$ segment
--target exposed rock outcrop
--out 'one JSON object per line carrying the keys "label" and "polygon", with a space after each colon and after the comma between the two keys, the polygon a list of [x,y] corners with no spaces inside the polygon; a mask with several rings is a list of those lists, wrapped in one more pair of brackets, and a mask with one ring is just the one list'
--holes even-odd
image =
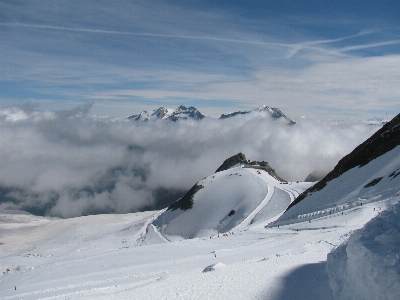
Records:
{"label": "exposed rock outcrop", "polygon": [[400,145],[400,114],[399,114],[387,123],[368,139],[357,147],[349,154],[341,159],[332,171],[329,173],[321,180],[301,194],[288,206],[287,210],[288,210],[308,196],[317,191],[321,190],[326,186],[328,182],[340,176],[349,170],[356,167],[361,167],[366,165],[373,160]]}
{"label": "exposed rock outcrop", "polygon": [[226,170],[240,163],[245,164],[249,163],[248,162],[244,154],[243,153],[239,153],[237,154],[232,156],[225,160],[221,166],[215,171],[215,173]]}
{"label": "exposed rock outcrop", "polygon": [[195,184],[183,197],[178,200],[173,204],[168,207],[168,210],[172,209],[171,210],[173,211],[178,209],[185,210],[191,209],[193,206],[193,202],[194,204],[193,198],[196,193],[203,188],[205,188],[201,185],[197,184]]}

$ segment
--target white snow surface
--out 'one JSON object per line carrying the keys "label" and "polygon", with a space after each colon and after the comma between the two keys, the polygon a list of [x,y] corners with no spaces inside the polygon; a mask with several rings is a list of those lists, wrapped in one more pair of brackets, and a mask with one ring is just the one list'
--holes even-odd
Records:
{"label": "white snow surface", "polygon": [[328,255],[327,264],[327,269],[330,280],[330,283],[335,299],[363,299],[367,300],[386,299],[400,299],[400,202],[370,221],[361,229],[357,231],[350,237],[348,241],[336,249]]}
{"label": "white snow surface", "polygon": [[143,111],[138,115],[135,118],[135,119],[143,121],[153,120],[162,119],[166,119],[170,116],[171,116],[174,111],[174,109],[173,109],[162,107],[158,108],[151,111]]}
{"label": "white snow surface", "polygon": [[[308,196],[284,213],[277,221],[275,225],[288,223],[305,218],[312,219],[321,214],[327,214],[381,199],[388,198],[397,195],[400,191],[400,176],[389,176],[400,172],[400,146],[397,147],[383,155],[373,160],[366,165],[361,167],[356,167],[347,171],[339,177],[328,182],[326,187]],[[374,185],[367,187],[365,186],[377,179],[381,180]]]}
{"label": "white snow surface", "polygon": [[[351,232],[358,229],[392,202],[399,201],[400,196],[389,199],[384,199],[328,216],[314,219],[312,223],[303,222],[272,228],[251,224],[229,236],[184,239],[168,242],[157,233],[151,223],[160,212],[149,212],[121,215],[100,215],[67,219],[52,219],[22,214],[2,214],[0,225],[0,266],[2,273],[0,277],[0,299],[333,299],[325,266],[327,254],[346,239]],[[209,266],[214,271],[202,273]]]}
{"label": "white snow surface", "polygon": [[185,210],[178,209],[174,211],[170,209],[165,211],[153,223],[164,236],[174,240],[177,236],[185,238],[212,236],[223,233],[244,228],[251,223],[261,224],[269,221],[283,212],[290,203],[301,192],[313,184],[309,183],[297,183],[283,184],[264,171],[255,169],[238,166],[216,173],[201,180],[197,184],[203,186],[193,197],[193,208]]}
{"label": "white snow surface", "polygon": [[[361,205],[344,205],[341,197],[324,202],[321,206],[306,206],[302,208],[303,215],[312,215],[312,222],[307,218],[288,218],[279,226],[272,227],[266,226],[280,216],[285,206],[310,185],[309,183],[280,183],[263,171],[253,169],[233,168],[210,176],[200,181],[205,187],[195,195],[193,208],[185,211],[167,210],[120,215],[99,215],[65,219],[38,217],[19,212],[1,212],[0,219],[0,299],[271,299],[366,299],[362,291],[355,291],[366,287],[374,290],[367,294],[375,299],[399,299],[399,207],[383,212],[400,201],[400,193],[396,190],[400,176],[387,177],[387,172],[399,172],[400,166],[396,159],[399,149],[389,153],[390,158],[382,157],[379,168],[372,162],[360,171],[370,170],[370,175],[354,173],[358,187],[384,173],[383,179],[366,192],[361,189],[352,196],[341,190],[341,184],[335,183],[338,194],[344,195],[347,203],[356,203],[360,196],[371,196]],[[314,213],[320,208],[329,209],[330,213]],[[377,215],[380,215],[360,231],[356,231]],[[227,217],[231,209],[236,209],[232,217]],[[218,238],[219,223],[224,226]],[[210,207],[200,204],[208,201]],[[334,209],[341,205],[341,210]]]}

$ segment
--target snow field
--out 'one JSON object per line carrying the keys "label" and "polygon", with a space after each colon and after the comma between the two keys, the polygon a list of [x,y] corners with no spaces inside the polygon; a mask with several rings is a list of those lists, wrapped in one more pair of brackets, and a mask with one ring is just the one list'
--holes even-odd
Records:
{"label": "snow field", "polygon": [[[35,217],[25,213],[4,213],[0,215],[0,299],[275,299],[400,299],[400,293],[398,289],[400,252],[399,207],[400,196],[397,183],[400,177],[396,175],[400,169],[400,146],[361,168],[355,168],[328,183],[326,188],[311,195],[313,203],[306,199],[282,215],[287,205],[311,183],[280,183],[263,171],[237,167],[211,175],[199,182],[204,188],[195,193],[193,208],[188,210],[166,210],[123,215],[103,215],[66,219],[55,219]],[[364,229],[357,231],[368,222]]]}
{"label": "snow field", "polygon": [[370,221],[361,229],[357,231],[351,236],[347,242],[336,249],[328,255],[328,274],[330,278],[330,285],[336,298],[341,299],[399,299],[400,293],[400,202],[399,202]]}
{"label": "snow field", "polygon": [[[380,199],[385,199],[396,196],[400,191],[400,177],[388,176],[391,174],[398,172],[400,167],[400,146],[397,147],[360,168],[356,167],[346,172],[339,177],[328,182],[326,187],[308,196],[299,203],[291,208],[280,217],[276,223],[276,225],[285,223],[286,221],[291,222],[308,214],[315,214],[335,209],[339,206],[351,206],[363,203],[375,202]],[[382,179],[375,184],[368,186],[372,182],[378,178]]]}
{"label": "snow field", "polygon": [[[142,299],[287,299],[296,292],[299,299],[308,299],[317,293],[324,295],[324,299],[331,299],[329,284],[325,270],[326,256],[331,250],[345,241],[351,232],[361,227],[374,216],[378,214],[378,210],[372,209],[384,205],[378,202],[327,217],[315,219],[312,223],[306,222],[291,224],[277,228],[249,227],[226,237],[207,237],[157,244],[137,243],[134,239],[139,237],[154,217],[152,212],[119,216],[115,215],[90,217],[90,223],[85,217],[63,220],[45,220],[49,225],[64,229],[58,238],[50,232],[48,237],[36,242],[34,250],[15,249],[13,253],[1,257],[0,262],[3,270],[5,266],[16,265],[31,267],[0,276],[1,299],[125,299],[129,298]],[[211,272],[203,273],[204,268],[217,263],[226,265]],[[34,235],[42,230],[41,225],[25,231],[26,235]],[[74,242],[73,238],[79,231],[85,246]],[[27,223],[15,223],[23,232],[27,227]],[[307,290],[303,290],[304,272],[307,273]],[[7,237],[8,231],[3,231],[2,237]],[[42,256],[27,255],[35,253]],[[155,231],[150,234],[158,235]],[[25,238],[20,234],[19,239]],[[95,221],[99,217],[100,222]]]}
{"label": "snow field", "polygon": [[186,238],[213,236],[231,231],[242,230],[252,223],[260,225],[279,216],[295,197],[311,185],[311,183],[293,183],[284,185],[264,171],[238,166],[216,173],[201,180],[198,185],[204,186],[193,196],[193,208],[186,210],[168,210],[162,213],[153,223],[161,234],[171,240]]}

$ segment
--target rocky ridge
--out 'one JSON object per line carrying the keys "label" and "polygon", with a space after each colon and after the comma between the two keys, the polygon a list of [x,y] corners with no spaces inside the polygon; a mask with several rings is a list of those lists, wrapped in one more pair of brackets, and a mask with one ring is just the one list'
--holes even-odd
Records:
{"label": "rocky ridge", "polygon": [[[157,109],[150,111],[144,111],[137,115],[132,115],[128,117],[129,120],[142,121],[158,120],[159,119],[164,120],[168,120],[174,122],[181,120],[188,120],[186,119],[200,120],[206,117],[196,108],[192,106],[188,107],[181,105],[176,110],[168,109],[163,106]],[[270,117],[274,120],[278,120],[281,122],[291,125],[296,124],[296,122],[286,116],[282,111],[277,108],[264,105],[256,109],[249,111],[239,111],[227,114],[222,114],[219,119],[223,120],[237,116],[252,113],[263,113],[267,112]]]}
{"label": "rocky ridge", "polygon": [[175,110],[169,109],[161,107],[152,111],[144,111],[137,115],[133,115],[128,117],[129,120],[142,121],[147,121],[160,119],[175,122],[179,120],[184,120],[188,119],[199,120],[203,119],[205,116],[198,111],[195,107],[186,107],[182,105]]}
{"label": "rocky ridge", "polygon": [[400,114],[399,114],[380,129],[368,139],[357,147],[349,154],[342,158],[331,172],[313,186],[302,193],[290,204],[287,210],[294,206],[313,193],[321,190],[332,180],[340,176],[351,169],[358,167],[363,167],[373,160],[395,148],[400,145]]}
{"label": "rocky ridge", "polygon": [[241,115],[257,112],[266,112],[270,115],[272,119],[277,120],[283,121],[290,125],[296,124],[296,122],[289,118],[284,114],[283,114],[281,110],[275,107],[270,107],[266,105],[263,105],[258,108],[250,111],[240,111],[227,114],[222,114],[219,119],[226,119]]}

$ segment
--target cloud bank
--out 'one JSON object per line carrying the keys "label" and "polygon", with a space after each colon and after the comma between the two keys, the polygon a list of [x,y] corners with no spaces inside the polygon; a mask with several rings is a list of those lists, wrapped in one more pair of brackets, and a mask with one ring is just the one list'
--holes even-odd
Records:
{"label": "cloud bank", "polygon": [[288,180],[304,180],[311,171],[327,172],[332,169],[339,159],[350,152],[373,133],[378,127],[359,123],[343,125],[304,119],[294,126],[283,125],[261,114],[249,114],[225,120],[206,118],[200,122],[186,121],[171,123],[163,121],[147,122],[137,122],[122,120],[99,119],[89,116],[90,104],[67,111],[38,111],[30,107],[13,107],[0,110],[0,210],[10,209],[23,210],[42,215],[70,217],[99,213],[126,213],[165,207],[178,198],[198,180],[213,173],[227,157],[242,151],[250,160],[267,160],[280,176]]}

